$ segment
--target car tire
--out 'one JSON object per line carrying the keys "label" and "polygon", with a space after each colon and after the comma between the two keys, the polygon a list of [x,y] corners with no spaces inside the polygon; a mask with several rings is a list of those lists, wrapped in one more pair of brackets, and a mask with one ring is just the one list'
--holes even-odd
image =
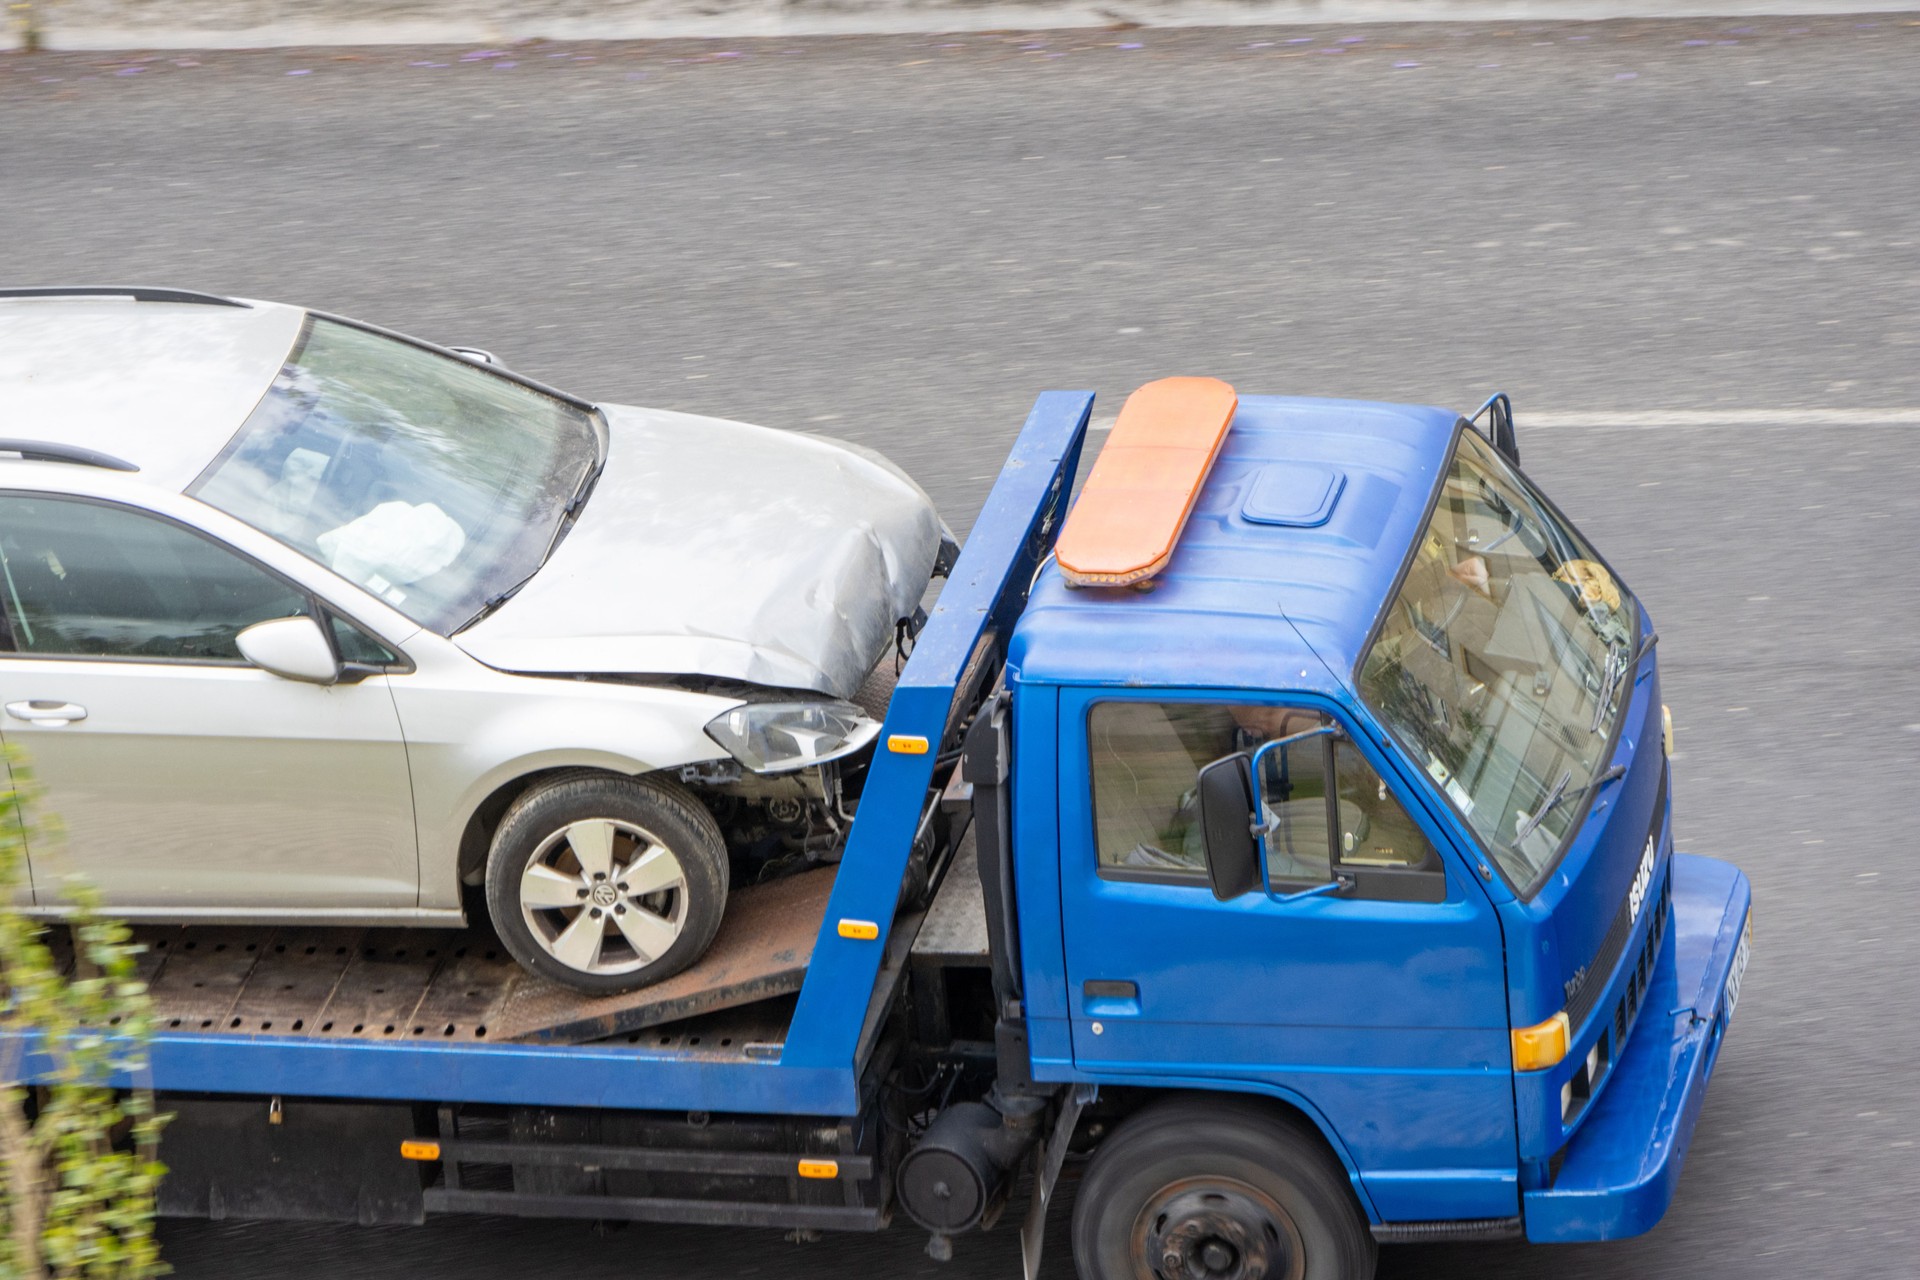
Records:
{"label": "car tire", "polygon": [[490,917],[504,945],[529,971],[585,993],[604,995],[634,990],[676,974],[698,960],[712,942],[726,909],[728,867],[725,843],[715,818],[684,788],[662,778],[576,773],[533,787],[509,808],[496,831],[487,862],[486,895]]}
{"label": "car tire", "polygon": [[1072,1226],[1073,1250],[1080,1280],[1178,1280],[1203,1276],[1229,1280],[1372,1280],[1378,1250],[1342,1169],[1315,1131],[1255,1099],[1179,1097],[1156,1103],[1132,1117],[1098,1148],[1077,1193]]}

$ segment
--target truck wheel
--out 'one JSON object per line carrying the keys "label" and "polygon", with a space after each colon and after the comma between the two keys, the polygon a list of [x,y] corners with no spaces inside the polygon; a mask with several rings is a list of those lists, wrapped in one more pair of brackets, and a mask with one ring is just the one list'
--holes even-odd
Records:
{"label": "truck wheel", "polygon": [[1135,1116],[1098,1148],[1077,1195],[1073,1221],[1073,1250],[1082,1280],[1371,1280],[1378,1252],[1343,1172],[1315,1135],[1258,1104],[1239,1099],[1178,1098],[1154,1105]]}
{"label": "truck wheel", "polygon": [[609,994],[636,989],[679,972],[704,954],[720,925],[727,897],[727,859],[723,837],[713,817],[681,786],[661,779],[597,775],[571,776],[531,789],[507,811],[495,835],[487,863],[486,888],[490,917],[505,947],[530,971],[586,993]]}

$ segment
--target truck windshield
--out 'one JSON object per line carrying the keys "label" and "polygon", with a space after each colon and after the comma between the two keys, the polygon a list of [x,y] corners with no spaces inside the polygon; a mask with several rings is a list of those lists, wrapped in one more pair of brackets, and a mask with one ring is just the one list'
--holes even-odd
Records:
{"label": "truck windshield", "polygon": [[379,333],[313,317],[271,388],[226,448],[188,492],[337,571],[422,625],[445,634],[539,569],[576,494],[597,466],[598,440],[592,413],[469,363]]}
{"label": "truck windshield", "polygon": [[1637,605],[1577,533],[1475,432],[1463,430],[1432,515],[1360,670],[1359,692],[1387,728],[1429,773],[1520,892],[1530,892],[1558,857],[1610,752],[1630,680],[1626,678],[1638,629]]}

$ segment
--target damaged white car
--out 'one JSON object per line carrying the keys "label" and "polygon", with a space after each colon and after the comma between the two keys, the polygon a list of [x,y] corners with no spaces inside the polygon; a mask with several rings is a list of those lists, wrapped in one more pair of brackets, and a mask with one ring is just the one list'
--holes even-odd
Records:
{"label": "damaged white car", "polygon": [[483,352],[451,350],[299,307],[161,289],[0,289],[0,737],[20,749],[62,831],[29,830],[30,911],[59,915],[64,877],[81,873],[115,916],[144,922],[462,925],[464,887],[482,887],[494,928],[531,970],[587,992],[617,992],[660,980],[698,959],[719,928],[730,883],[831,854],[845,822],[844,775],[864,762],[880,725],[854,698],[871,671],[913,632],[929,579],[950,567],[954,547],[923,491],[882,457],[836,442],[684,414],[585,402],[504,371]]}

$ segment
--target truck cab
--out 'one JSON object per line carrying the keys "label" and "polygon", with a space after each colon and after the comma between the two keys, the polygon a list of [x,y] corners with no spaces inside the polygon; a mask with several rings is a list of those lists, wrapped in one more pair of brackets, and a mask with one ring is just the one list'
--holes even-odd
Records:
{"label": "truck cab", "polygon": [[[1668,1072],[1676,1035],[1706,1031],[1689,1062],[1702,1086],[1733,998],[1720,999],[1745,928],[1747,887],[1737,870],[1673,853],[1668,745],[1650,619],[1620,577],[1519,467],[1509,420],[1496,415],[1492,440],[1456,413],[1404,405],[1238,396],[1161,564],[1148,575],[1069,562],[1076,521],[1098,526],[1105,504],[1143,521],[1183,499],[1154,492],[1168,473],[1106,464],[1185,432],[1216,390],[1153,384],[1129,403],[1011,637],[1005,675],[1011,727],[1010,826],[1025,1027],[1036,1079],[1096,1084],[1109,1095],[1236,1094],[1321,1140],[1375,1239],[1596,1239],[1648,1230],[1669,1200],[1700,1089]],[[1231,1190],[1247,1220],[1235,1225],[1191,1202],[1193,1222],[1167,1224],[1166,1202],[1096,1206],[1075,1247],[1101,1256],[1103,1231],[1208,1274],[1250,1274],[1234,1234],[1291,1240],[1300,1229]],[[1717,973],[1673,968],[1675,894],[1693,930],[1678,948],[1723,952]]]}

